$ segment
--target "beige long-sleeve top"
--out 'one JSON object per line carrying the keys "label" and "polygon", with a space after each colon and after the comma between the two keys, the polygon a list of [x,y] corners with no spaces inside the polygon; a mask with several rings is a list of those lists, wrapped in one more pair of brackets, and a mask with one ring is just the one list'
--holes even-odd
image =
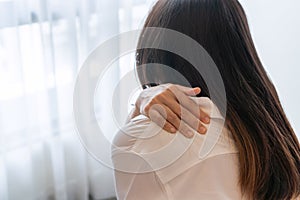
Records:
{"label": "beige long-sleeve top", "polygon": [[143,115],[134,118],[119,131],[114,140],[112,151],[112,158],[115,170],[116,191],[118,199],[141,199],[145,200],[186,199],[186,200],[201,199],[210,200],[243,199],[238,182],[239,166],[237,156],[238,152],[232,139],[230,131],[224,125],[224,119],[216,107],[209,98],[192,98],[202,109],[211,114],[211,123],[207,126],[208,130],[206,135],[195,134],[194,138],[190,139],[186,138],[180,133],[172,134],[167,133]]}

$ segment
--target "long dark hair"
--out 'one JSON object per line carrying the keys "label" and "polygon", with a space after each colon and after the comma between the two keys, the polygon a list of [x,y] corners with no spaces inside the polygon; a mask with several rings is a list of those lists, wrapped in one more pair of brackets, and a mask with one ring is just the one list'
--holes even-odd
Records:
{"label": "long dark hair", "polygon": [[[283,110],[275,88],[268,76],[259,58],[252,39],[244,10],[237,0],[159,0],[153,7],[146,20],[144,27],[155,27],[166,28],[178,31],[191,37],[204,47],[216,64],[224,82],[227,98],[226,123],[232,134],[239,152],[240,185],[243,193],[253,199],[290,199],[296,197],[300,194],[300,146],[296,136]],[[170,75],[151,67],[150,63],[159,63],[170,66],[183,75],[192,87],[198,87],[202,89],[201,96],[211,97],[204,80],[196,69],[184,59],[170,52],[156,49],[139,49],[139,45],[143,44],[144,38],[140,36],[136,57],[138,73],[141,83],[153,85],[170,82],[182,84]]]}

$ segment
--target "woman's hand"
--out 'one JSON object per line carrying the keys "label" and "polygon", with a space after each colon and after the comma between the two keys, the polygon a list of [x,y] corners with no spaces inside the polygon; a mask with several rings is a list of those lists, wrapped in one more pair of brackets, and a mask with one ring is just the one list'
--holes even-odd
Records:
{"label": "woman's hand", "polygon": [[209,116],[204,112],[201,109],[194,101],[189,98],[189,96],[195,96],[201,92],[200,88],[190,88],[178,85],[169,84],[165,84],[146,89],[141,93],[136,103],[135,108],[131,116],[132,118],[140,114],[140,113],[150,118],[154,122],[165,130],[171,133],[176,133],[177,130],[185,136],[189,138],[193,136],[193,129],[202,134],[206,134],[206,129],[202,123],[202,122],[208,124],[210,120]]}

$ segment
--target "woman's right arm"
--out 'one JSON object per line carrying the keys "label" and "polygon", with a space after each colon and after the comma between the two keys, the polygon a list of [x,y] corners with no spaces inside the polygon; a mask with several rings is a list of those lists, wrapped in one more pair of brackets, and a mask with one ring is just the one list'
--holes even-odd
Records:
{"label": "woman's right arm", "polygon": [[208,114],[202,111],[200,107],[189,97],[195,96],[201,92],[200,88],[190,88],[178,85],[170,84],[163,84],[165,85],[160,85],[143,90],[136,102],[135,107],[129,116],[128,120],[129,120],[140,114],[142,114],[150,118],[154,122],[165,130],[171,133],[181,132],[184,136],[189,137],[193,137],[193,130],[195,130],[201,134],[206,134],[206,129],[203,123],[208,124],[210,121]]}

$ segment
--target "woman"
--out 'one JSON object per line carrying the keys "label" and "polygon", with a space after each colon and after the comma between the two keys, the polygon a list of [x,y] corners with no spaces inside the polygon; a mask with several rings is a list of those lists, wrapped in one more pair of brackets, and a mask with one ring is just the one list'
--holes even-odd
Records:
{"label": "woman", "polygon": [[[196,68],[184,59],[170,52],[156,49],[137,49],[137,65],[138,75],[145,90],[137,102],[137,107],[128,122],[115,138],[112,156],[115,167],[116,189],[119,199],[293,199],[298,197],[300,193],[300,146],[296,136],[281,106],[276,90],[266,73],[259,58],[253,43],[244,11],[237,0],[159,0],[153,7],[146,20],[144,27],[157,27],[171,29],[182,33],[192,38],[204,47],[216,64],[224,82],[227,99],[227,111],[225,115],[219,112],[208,119],[205,113],[210,113],[211,110],[220,108],[222,102],[211,102],[210,97],[210,92],[203,78]],[[198,151],[205,142],[205,136],[200,134],[189,134],[193,128],[201,133],[214,134],[215,128],[221,128],[221,135],[217,139],[217,143],[205,158],[199,158]],[[152,63],[159,63],[169,66],[188,80],[188,84],[174,78],[172,74],[165,73],[159,68],[153,68]],[[149,118],[161,126],[173,133],[177,130],[189,138],[181,137],[181,134],[167,134],[152,123]],[[166,146],[171,147],[172,151],[165,152],[161,149]],[[180,123],[178,119],[181,113],[187,113]],[[145,39],[142,34],[138,45],[142,45]],[[177,156],[177,148],[185,151]],[[185,88],[189,83],[194,89]],[[183,94],[190,96],[198,95],[197,97],[189,98]],[[136,167],[136,173],[129,169]],[[169,158],[176,154],[174,161]],[[164,118],[168,119],[166,123],[162,123]],[[220,122],[225,119],[225,126]],[[128,157],[124,152],[131,153]],[[201,112],[194,112],[201,108]],[[149,117],[142,116],[140,112]],[[203,122],[199,124],[198,118]],[[166,83],[179,84],[172,85]]]}

